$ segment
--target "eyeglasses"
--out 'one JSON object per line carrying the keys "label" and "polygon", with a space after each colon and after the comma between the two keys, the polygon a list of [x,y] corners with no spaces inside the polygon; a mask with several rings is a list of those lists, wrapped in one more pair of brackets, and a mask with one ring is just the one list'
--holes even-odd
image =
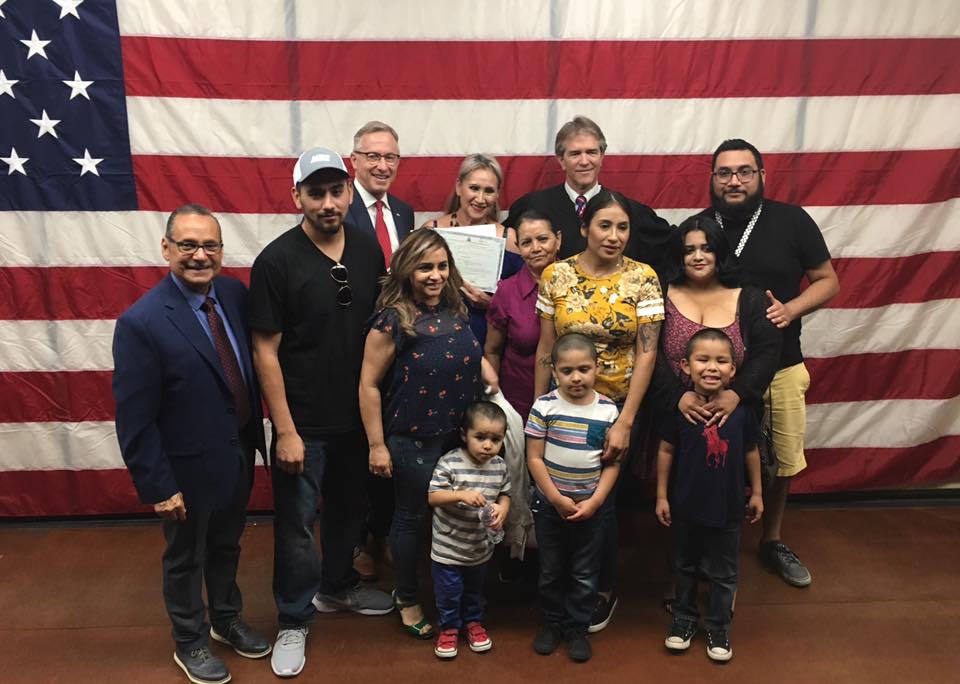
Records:
{"label": "eyeglasses", "polygon": [[223,249],[223,242],[205,242],[201,243],[189,241],[171,241],[177,248],[181,254],[194,254],[197,250],[202,248],[207,254],[217,254]]}
{"label": "eyeglasses", "polygon": [[382,154],[374,152],[365,152],[358,150],[354,150],[354,153],[365,157],[368,162],[373,165],[378,164],[382,159],[390,166],[398,164],[401,155],[392,153]]}
{"label": "eyeglasses", "polygon": [[336,263],[330,270],[330,276],[340,286],[337,293],[336,300],[339,305],[343,307],[348,307],[352,302],[352,292],[348,282],[348,269],[342,264]]}
{"label": "eyeglasses", "polygon": [[748,166],[743,166],[735,170],[724,167],[719,169],[712,174],[720,183],[727,184],[735,174],[740,182],[749,182],[753,177],[757,170]]}

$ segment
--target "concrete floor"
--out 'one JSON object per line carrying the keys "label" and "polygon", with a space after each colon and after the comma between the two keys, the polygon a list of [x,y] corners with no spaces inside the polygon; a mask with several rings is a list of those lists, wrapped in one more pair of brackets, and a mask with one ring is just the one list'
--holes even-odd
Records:
{"label": "concrete floor", "polygon": [[[530,646],[538,618],[534,582],[506,587],[490,577],[487,625],[496,647],[488,654],[477,655],[464,648],[455,660],[441,663],[432,654],[432,642],[413,641],[399,631],[397,616],[365,617],[349,614],[319,615],[308,641],[307,666],[297,682],[456,682],[654,682],[821,683],[960,682],[960,506],[910,508],[793,508],[787,512],[787,540],[810,567],[815,581],[808,589],[794,589],[759,567],[754,552],[759,529],[750,527],[744,534],[739,595],[731,639],[736,658],[722,667],[707,660],[702,632],[685,656],[669,655],[662,646],[670,618],[660,606],[667,575],[665,536],[647,510],[629,512],[623,525],[619,591],[621,604],[609,628],[593,638],[594,658],[583,666],[570,662],[562,649],[549,658],[536,655]],[[47,682],[181,683],[188,681],[172,661],[173,648],[160,594],[161,531],[156,523],[138,525],[34,526],[0,524],[0,682],[7,684]],[[270,636],[276,628],[271,592],[272,535],[269,520],[253,520],[244,534],[240,583],[245,595],[245,619]],[[251,662],[216,644],[212,647],[227,661],[236,683],[276,682],[267,659]],[[390,589],[388,576],[377,585]]]}

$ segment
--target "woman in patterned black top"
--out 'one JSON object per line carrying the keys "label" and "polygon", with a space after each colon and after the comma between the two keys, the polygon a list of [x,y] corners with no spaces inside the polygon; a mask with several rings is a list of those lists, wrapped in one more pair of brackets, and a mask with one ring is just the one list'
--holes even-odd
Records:
{"label": "woman in patterned black top", "polygon": [[392,257],[390,273],[386,277],[366,341],[360,381],[360,409],[369,444],[371,473],[394,480],[396,507],[390,537],[396,580],[394,598],[406,631],[417,638],[431,638],[433,631],[419,604],[417,573],[418,546],[428,511],[427,491],[432,472],[441,455],[457,443],[457,432],[466,406],[482,394],[481,379],[496,389],[496,374],[482,356],[482,350],[470,328],[460,291],[462,281],[444,240],[436,230],[418,230],[407,237]]}

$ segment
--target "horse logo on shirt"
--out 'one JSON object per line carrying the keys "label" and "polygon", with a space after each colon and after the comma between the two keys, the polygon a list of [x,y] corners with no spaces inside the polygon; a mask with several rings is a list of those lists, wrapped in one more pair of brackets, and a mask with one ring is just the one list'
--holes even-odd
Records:
{"label": "horse logo on shirt", "polygon": [[708,467],[718,469],[725,468],[728,449],[729,444],[728,440],[721,439],[719,435],[719,429],[717,425],[712,425],[703,429],[703,435],[706,440],[706,463]]}

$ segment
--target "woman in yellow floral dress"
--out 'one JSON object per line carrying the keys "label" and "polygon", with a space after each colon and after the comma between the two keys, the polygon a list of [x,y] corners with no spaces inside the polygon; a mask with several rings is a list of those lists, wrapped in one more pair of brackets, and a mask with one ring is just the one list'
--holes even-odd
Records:
{"label": "woman in yellow floral dress", "polygon": [[[595,389],[617,403],[621,414],[606,435],[603,458],[622,460],[628,452],[634,419],[649,385],[655,361],[660,328],[664,315],[663,298],[656,273],[649,265],[622,256],[630,234],[629,202],[619,193],[602,189],[585,207],[581,231],[587,241],[587,248],[579,254],[547,266],[541,277],[537,307],[541,320],[541,330],[535,375],[535,398],[547,392],[550,380],[550,353],[557,337],[568,332],[582,333],[592,339],[597,349],[599,366]],[[599,513],[603,518],[604,549],[599,584],[600,599],[590,628],[592,633],[607,626],[617,602],[613,587],[618,531],[614,511],[615,489]]]}

